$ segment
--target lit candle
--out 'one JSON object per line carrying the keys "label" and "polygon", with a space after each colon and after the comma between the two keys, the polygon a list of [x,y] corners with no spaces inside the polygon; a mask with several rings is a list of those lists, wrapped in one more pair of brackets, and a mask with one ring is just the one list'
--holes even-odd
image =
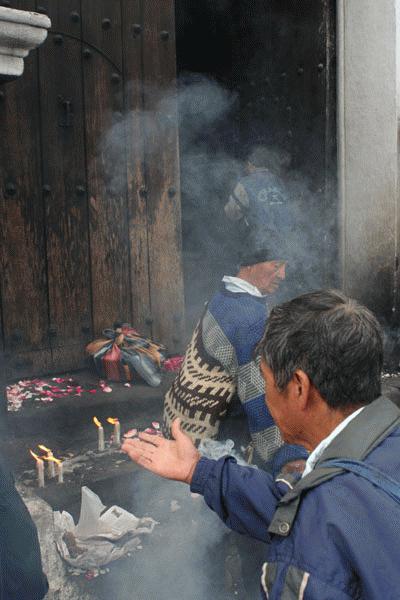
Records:
{"label": "lit candle", "polygon": [[38,477],[38,487],[42,489],[45,485],[44,466],[44,461],[40,458],[31,450],[30,451],[31,455],[35,458]]}
{"label": "lit candle", "polygon": [[58,461],[57,464],[58,478],[58,482],[59,484],[64,483],[63,470],[63,463],[60,461]]}
{"label": "lit candle", "polygon": [[115,418],[108,418],[107,420],[109,423],[114,425],[114,434],[113,441],[114,445],[119,447],[121,444],[121,429],[119,420]]}
{"label": "lit candle", "polygon": [[55,461],[52,460],[54,455],[52,451],[43,445],[40,445],[37,447],[47,453],[47,455],[44,459],[48,461],[48,474],[49,478],[54,478],[55,476]]}
{"label": "lit candle", "polygon": [[100,422],[97,418],[98,417],[94,417],[93,420],[96,425],[98,429],[98,449],[100,452],[105,450],[104,434],[104,430]]}
{"label": "lit candle", "polygon": [[63,472],[63,465],[61,461],[52,455],[45,458],[50,463],[54,465],[56,464],[57,466],[58,483],[64,483]]}

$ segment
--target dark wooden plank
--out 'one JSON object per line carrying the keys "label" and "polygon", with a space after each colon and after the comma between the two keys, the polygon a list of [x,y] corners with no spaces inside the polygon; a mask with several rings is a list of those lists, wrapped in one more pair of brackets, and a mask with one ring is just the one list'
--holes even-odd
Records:
{"label": "dark wooden plank", "polygon": [[148,184],[148,222],[150,287],[154,337],[167,345],[171,351],[179,350],[183,334],[184,312],[181,247],[181,224],[176,97],[175,29],[174,18],[174,0],[166,0],[162,3],[152,0],[145,0],[143,7],[143,21],[144,27],[143,42],[144,85],[145,111],[150,115],[146,122],[146,177]]}
{"label": "dark wooden plank", "polygon": [[80,0],[36,0],[36,5],[43,13],[43,9],[51,20],[51,31],[54,33],[58,33],[65,34],[80,38],[81,32]]}
{"label": "dark wooden plank", "polygon": [[[39,60],[44,198],[46,211],[47,251],[50,327],[50,342],[54,352],[55,367],[61,370],[84,365],[83,347],[91,336],[91,309],[89,263],[89,249],[87,208],[83,96],[82,85],[82,56],[80,40],[61,33],[50,33],[48,44],[39,49]],[[74,31],[77,24],[70,14],[79,14],[79,0],[69,0],[66,4],[50,2],[50,15],[55,18],[58,31]]]}
{"label": "dark wooden plank", "polygon": [[121,32],[121,0],[113,0],[112,2],[104,0],[82,0],[82,14],[83,36],[86,43],[92,46],[102,53],[111,62],[115,65],[115,69],[120,72],[122,71]]}
{"label": "dark wooden plank", "polygon": [[142,16],[142,0],[122,0],[122,20],[124,80],[127,165],[127,181],[129,216],[129,232],[131,275],[132,319],[134,326],[147,335],[151,334],[151,312],[149,279],[146,186],[144,170],[144,153],[143,124],[142,120],[143,112],[142,31],[143,27]]}
{"label": "dark wooden plank", "polygon": [[[128,232],[128,213],[126,195],[126,170],[125,137],[123,123],[123,110],[124,106],[122,77],[115,71],[115,66],[108,58],[102,46],[97,50],[83,44],[84,66],[84,96],[86,120],[85,124],[87,157],[92,288],[94,330],[97,335],[104,327],[110,326],[116,319],[131,320],[129,247]],[[120,22],[120,3],[103,0],[82,0],[82,11],[83,39],[100,41],[98,28],[102,26],[98,15],[105,15],[115,23]],[[116,62],[122,63],[121,30],[115,41],[113,56]]]}
{"label": "dark wooden plank", "polygon": [[44,375],[60,370],[54,368],[53,359],[51,348],[41,350],[29,350],[25,352],[23,349],[8,354],[7,357],[4,372],[4,380],[8,383],[20,378]]}
{"label": "dark wooden plank", "polygon": [[[19,365],[14,365],[18,372],[23,370],[23,364],[36,365],[39,354],[44,368],[51,363],[51,355],[48,349],[48,309],[45,252],[44,216],[41,193],[39,119],[39,100],[37,78],[37,56],[34,51],[25,62],[25,71],[23,77],[3,87],[4,97],[0,110],[0,128],[2,132],[2,142],[0,146],[1,249],[2,311],[4,331],[4,346],[9,364],[19,360]],[[16,9],[35,10],[34,1],[21,0],[13,4]]]}

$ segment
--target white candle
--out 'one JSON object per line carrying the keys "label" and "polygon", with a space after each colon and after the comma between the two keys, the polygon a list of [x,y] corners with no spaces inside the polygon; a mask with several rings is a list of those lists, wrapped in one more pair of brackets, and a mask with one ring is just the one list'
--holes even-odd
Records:
{"label": "white candle", "polygon": [[58,478],[58,482],[59,484],[64,483],[63,470],[63,464],[64,463],[60,462],[58,463],[57,464]]}
{"label": "white candle", "polygon": [[117,420],[114,425],[114,445],[119,446],[121,445],[121,431],[120,422]]}
{"label": "white candle", "polygon": [[[49,478],[54,478],[55,476],[55,464],[53,460],[48,460],[48,474]],[[53,457],[53,453],[52,452],[48,454],[48,458]]]}
{"label": "white candle", "polygon": [[104,432],[104,428],[101,426],[99,426],[98,429],[98,450],[100,451],[104,451],[105,449]]}
{"label": "white candle", "polygon": [[45,485],[44,466],[44,461],[41,459],[36,459],[36,464],[38,476],[38,484],[39,488],[43,488]]}

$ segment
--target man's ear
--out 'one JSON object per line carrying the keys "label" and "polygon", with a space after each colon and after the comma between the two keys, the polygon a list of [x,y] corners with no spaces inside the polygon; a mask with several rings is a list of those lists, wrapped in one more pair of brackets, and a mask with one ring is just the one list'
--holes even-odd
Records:
{"label": "man's ear", "polygon": [[297,404],[300,409],[304,410],[308,407],[310,400],[311,382],[307,374],[303,370],[297,369],[294,373],[291,381],[292,385],[292,393],[294,393]]}

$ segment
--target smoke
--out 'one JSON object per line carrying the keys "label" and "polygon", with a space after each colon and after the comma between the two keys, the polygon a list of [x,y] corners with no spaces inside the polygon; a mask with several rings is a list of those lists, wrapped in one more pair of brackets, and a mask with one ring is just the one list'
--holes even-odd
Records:
{"label": "smoke", "polygon": [[[106,186],[110,195],[121,194],[126,188],[127,161],[144,156],[144,162],[153,161],[153,168],[159,153],[159,147],[170,134],[171,128],[177,126],[179,134],[182,212],[183,253],[185,273],[185,290],[188,318],[191,327],[200,314],[203,305],[217,287],[223,274],[234,273],[240,255],[251,237],[247,228],[226,219],[223,209],[235,185],[245,174],[247,159],[260,145],[260,135],[253,142],[245,137],[238,127],[237,118],[241,111],[239,95],[211,78],[201,74],[185,73],[179,77],[178,87],[160,91],[157,87],[147,86],[143,94],[152,100],[153,110],[136,112],[123,116],[119,112],[112,116],[112,125],[101,140],[100,150],[106,158],[104,162]],[[335,253],[335,213],[328,210],[322,189],[315,189],[314,184],[303,173],[286,168],[279,176],[280,193],[285,196],[284,200],[291,231],[284,243],[286,256],[279,257],[288,260],[288,276],[286,285],[273,301],[277,301],[326,285],[327,272],[333,273],[334,267],[329,262]],[[265,238],[265,245],[269,247],[274,236],[282,239],[281,222],[269,222],[268,212],[260,213],[256,226]],[[128,146],[132,149],[128,156],[125,151]],[[248,178],[247,185],[251,188],[252,182]]]}
{"label": "smoke", "polygon": [[[243,587],[240,577],[241,566],[240,559],[236,562],[237,572],[230,573],[231,556],[238,556],[237,544],[242,544],[241,536],[231,533],[213,512],[206,505],[202,497],[192,497],[186,485],[164,480],[144,471],[138,471],[125,484],[125,502],[119,498],[119,503],[138,516],[151,516],[159,522],[151,536],[142,537],[143,549],[135,553],[125,561],[118,561],[112,565],[107,576],[96,581],[97,598],[117,598],[121,600],[146,600],[150,599],[167,600],[174,598],[212,598],[216,600],[227,600],[233,596],[233,590]],[[247,595],[234,596],[240,598],[257,597],[260,565],[253,551],[252,553],[256,577],[252,572],[246,575],[246,585],[251,587]],[[253,549],[257,548],[257,544],[249,541]]]}

